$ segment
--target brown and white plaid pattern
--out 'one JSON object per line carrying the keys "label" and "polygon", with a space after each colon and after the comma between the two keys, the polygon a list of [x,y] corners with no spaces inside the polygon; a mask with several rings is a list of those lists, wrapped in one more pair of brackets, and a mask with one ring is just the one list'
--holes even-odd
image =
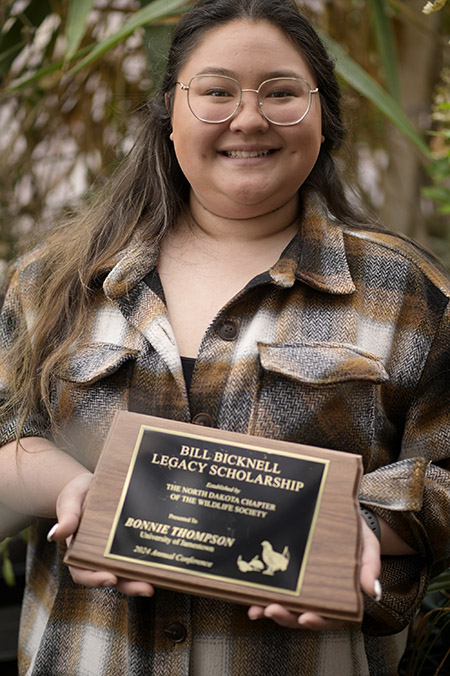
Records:
{"label": "brown and white plaid pattern", "polygon": [[[430,576],[450,564],[450,340],[449,279],[414,246],[394,235],[352,229],[329,223],[319,201],[309,195],[298,234],[272,269],[256,278],[224,307],[204,334],[188,398],[178,352],[155,267],[157,253],[139,242],[120,256],[95,299],[82,343],[75,345],[70,359],[55,373],[54,420],[65,427],[56,441],[92,470],[115,409],[128,409],[188,422],[199,412],[209,413],[219,428],[363,454],[365,471],[360,500],[383,517],[420,553],[414,557],[384,557],[381,580],[384,592],[381,604],[367,598],[364,625],[321,634],[283,629],[267,621],[249,622],[244,607],[158,590],[153,599],[128,598],[113,590],[92,590],[75,586],[61,561],[62,549],[44,538],[50,524],[40,522],[34,530],[28,558],[28,583],[24,604],[20,642],[22,675],[45,676],[183,676],[240,676],[303,674],[310,676],[386,676],[396,673],[395,664],[405,639],[403,630],[417,607]],[[37,253],[19,262],[3,307],[1,379],[6,397],[8,380],[8,347],[16,316],[22,312],[31,323],[40,268]],[[38,411],[27,422],[26,435],[53,434],[43,413]],[[163,632],[171,620],[181,621],[187,629],[186,641],[174,645]],[[224,341],[217,330],[225,319],[235,322],[239,331],[235,341]],[[2,421],[2,444],[15,437],[15,420]]]}

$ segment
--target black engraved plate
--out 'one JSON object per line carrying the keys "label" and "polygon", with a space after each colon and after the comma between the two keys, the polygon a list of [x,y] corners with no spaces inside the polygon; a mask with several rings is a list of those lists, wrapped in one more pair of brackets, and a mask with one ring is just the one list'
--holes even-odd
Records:
{"label": "black engraved plate", "polygon": [[291,453],[272,451],[254,446],[156,428],[142,425],[104,554],[106,558],[137,562],[153,568],[181,571],[185,574],[198,575],[286,593],[299,594],[329,461]]}

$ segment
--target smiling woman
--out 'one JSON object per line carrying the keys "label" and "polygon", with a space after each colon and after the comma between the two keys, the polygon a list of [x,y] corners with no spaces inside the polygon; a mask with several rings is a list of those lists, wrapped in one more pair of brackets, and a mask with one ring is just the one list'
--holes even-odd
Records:
{"label": "smiling woman", "polygon": [[[313,676],[383,676],[396,673],[409,622],[421,600],[429,576],[450,565],[449,390],[450,284],[447,275],[414,244],[372,225],[350,205],[331,154],[344,140],[339,89],[330,59],[314,30],[290,0],[199,0],[176,27],[161,91],[148,105],[143,126],[132,151],[111,182],[83,212],[55,227],[44,243],[13,265],[0,323],[1,443],[0,497],[11,513],[36,516],[29,543],[29,567],[20,640],[20,674],[29,676],[219,675],[306,674]],[[66,541],[76,530],[101,447],[115,412],[123,409],[255,435],[361,454],[365,470],[359,497],[370,527],[361,519],[360,583],[366,597],[363,625],[343,625],[308,612],[297,615],[278,605],[245,607],[158,589],[147,583],[61,565]],[[186,505],[185,520],[196,524],[195,515]],[[218,488],[231,492],[228,473]],[[158,545],[164,559],[174,554]],[[195,560],[187,548],[185,561]]]}
{"label": "smiling woman", "polygon": [[[281,29],[267,22],[239,20],[208,30],[179,73],[180,82],[190,82],[189,100],[178,88],[175,92],[171,108],[172,132],[171,136],[179,164],[191,187],[190,208],[195,220],[201,219],[203,211],[229,219],[256,218],[279,209],[280,220],[286,218],[289,225],[297,212],[298,190],[316,163],[322,140],[321,109],[319,97],[314,97],[307,116],[309,92],[302,83],[311,81],[315,87],[315,76],[298,50]],[[287,80],[283,80],[263,98],[258,90],[263,82],[264,90],[274,86],[272,71],[294,73],[297,96],[287,90]],[[281,116],[281,122],[290,106],[294,111],[289,125],[270,122],[266,110]],[[211,114],[224,122],[209,125],[196,117],[196,109],[204,115]],[[275,93],[290,93],[288,106],[274,106]],[[220,84],[224,82],[234,84],[235,97]],[[220,78],[217,88],[217,75],[226,72],[235,80]],[[193,115],[187,114],[188,102]],[[211,84],[216,84],[215,90],[211,91]],[[226,104],[218,103],[230,99]]]}

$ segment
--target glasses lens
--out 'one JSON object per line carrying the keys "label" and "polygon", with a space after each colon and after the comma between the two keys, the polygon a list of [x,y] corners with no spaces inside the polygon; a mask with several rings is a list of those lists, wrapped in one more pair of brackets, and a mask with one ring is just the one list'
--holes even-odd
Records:
{"label": "glasses lens", "polygon": [[231,117],[238,106],[240,101],[240,85],[234,80],[225,76],[209,75],[196,76],[190,81],[188,93],[188,99],[189,105],[194,115],[202,120],[212,122],[218,122],[223,121]]}
{"label": "glasses lens", "polygon": [[296,78],[278,78],[265,81],[260,88],[260,102],[261,108],[264,114],[270,121],[280,124],[291,124],[299,121],[305,116],[309,109],[310,103],[310,88],[307,82]]}

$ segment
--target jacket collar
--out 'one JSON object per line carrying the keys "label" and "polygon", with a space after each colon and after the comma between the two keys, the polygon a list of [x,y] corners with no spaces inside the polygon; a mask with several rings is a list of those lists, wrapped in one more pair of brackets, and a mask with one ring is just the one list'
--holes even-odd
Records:
{"label": "jacket collar", "polygon": [[343,231],[342,226],[330,222],[325,205],[317,195],[308,191],[304,196],[303,211],[298,234],[275,265],[270,271],[273,281],[279,285],[287,287],[292,286],[296,278],[317,290],[337,295],[353,293],[356,289],[351,276],[346,255]]}
{"label": "jacket collar", "polygon": [[[317,290],[337,295],[354,293],[355,288],[348,265],[345,249],[343,230],[339,225],[330,223],[325,206],[317,195],[309,191],[304,197],[303,212],[298,234],[286,249],[278,261],[269,272],[273,282],[282,287],[291,287],[297,279]],[[158,248],[157,244],[136,239],[130,246],[119,254],[112,269],[104,281],[104,290],[107,297],[114,299],[122,297],[139,283],[152,268],[156,267],[158,259]]]}
{"label": "jacket collar", "polygon": [[159,253],[157,244],[153,241],[143,241],[136,238],[127,249],[121,251],[113,262],[113,266],[106,278],[103,284],[103,288],[107,297],[111,299],[117,299],[125,295],[135,287],[146,275],[150,270],[156,267]]}

